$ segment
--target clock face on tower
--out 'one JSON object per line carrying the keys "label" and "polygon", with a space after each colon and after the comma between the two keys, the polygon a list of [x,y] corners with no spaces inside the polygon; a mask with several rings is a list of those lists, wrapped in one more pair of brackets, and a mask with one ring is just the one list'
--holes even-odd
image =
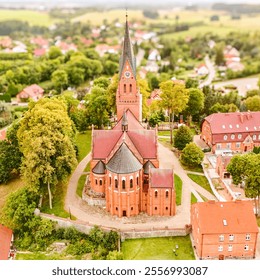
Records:
{"label": "clock face on tower", "polygon": [[124,74],[125,77],[128,78],[132,75],[131,74],[129,71],[125,71]]}

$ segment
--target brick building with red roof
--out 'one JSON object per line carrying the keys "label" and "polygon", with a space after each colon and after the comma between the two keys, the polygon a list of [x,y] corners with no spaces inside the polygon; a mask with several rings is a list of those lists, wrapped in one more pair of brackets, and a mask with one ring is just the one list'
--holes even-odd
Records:
{"label": "brick building with red roof", "polygon": [[11,254],[11,249],[13,242],[13,234],[12,230],[6,227],[1,224],[0,225],[0,260],[7,260],[10,258]]}
{"label": "brick building with red roof", "polygon": [[248,201],[236,200],[237,201],[221,202],[212,201],[195,203],[191,207],[191,219],[193,243],[197,256],[201,259],[213,259],[236,258],[255,258],[258,231],[258,227],[253,209],[253,205],[252,201]]}
{"label": "brick building with red roof", "polygon": [[34,100],[32,101],[37,101],[41,98],[43,97],[44,90],[39,86],[36,83],[25,88],[19,93],[16,96],[18,102],[26,102],[30,99]]}
{"label": "brick building with red roof", "polygon": [[129,34],[128,22],[126,19],[126,26],[122,53],[120,61],[119,77],[120,77],[116,96],[117,114],[118,122],[112,130],[92,130],[92,158],[90,166],[91,171],[85,192],[90,199],[92,204],[105,205],[108,212],[119,217],[126,216],[128,217],[138,215],[141,211],[150,215],[171,216],[175,214],[175,194],[173,170],[163,169],[159,169],[158,153],[157,152],[158,145],[157,130],[147,130],[141,125],[142,115],[142,97],[137,86],[136,75],[136,67],[134,54]]}
{"label": "brick building with red roof", "polygon": [[213,152],[217,154],[232,152],[230,153],[236,153],[252,151],[255,146],[260,146],[260,112],[236,112],[232,113],[218,113],[212,114],[208,116],[203,120],[201,130],[201,139],[205,141],[212,149],[212,153]]}

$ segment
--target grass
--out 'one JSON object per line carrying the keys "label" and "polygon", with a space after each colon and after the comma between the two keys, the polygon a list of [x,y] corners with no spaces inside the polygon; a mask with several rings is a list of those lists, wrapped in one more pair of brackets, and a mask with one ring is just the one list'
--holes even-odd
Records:
{"label": "grass", "polygon": [[76,192],[79,197],[82,197],[82,193],[85,183],[86,179],[86,175],[82,175],[79,179]]}
{"label": "grass", "polygon": [[19,10],[12,10],[4,9],[0,10],[0,17],[1,21],[10,20],[18,20],[27,22],[31,25],[45,26],[49,26],[54,23],[58,21],[57,20],[53,20],[48,14],[47,12],[41,12],[29,10],[23,10],[25,9]]}
{"label": "grass", "polygon": [[[122,251],[124,256],[124,260],[193,260],[195,259],[189,235],[186,236],[174,237],[150,238],[136,239],[131,239],[127,240],[122,243]],[[176,249],[177,244],[179,248],[176,250],[177,255],[174,254],[173,250]]]}
{"label": "grass", "polygon": [[184,170],[194,172],[203,173],[203,170],[201,165],[193,167],[189,167],[185,165],[184,166],[181,162],[181,164]]}
{"label": "grass", "polygon": [[257,222],[259,228],[260,226],[260,217],[257,217]]}
{"label": "grass", "polygon": [[191,204],[193,204],[197,202],[197,199],[193,193],[191,193]]}
{"label": "grass", "polygon": [[213,195],[214,195],[206,177],[204,176],[193,174],[189,174],[189,173],[187,174],[189,178],[202,187]]}
{"label": "grass", "polygon": [[84,170],[84,172],[90,172],[90,163],[89,161]]}
{"label": "grass", "polygon": [[44,252],[32,252],[30,253],[17,253],[15,259],[18,260],[74,260],[78,259],[77,257],[73,256],[66,256],[62,254],[58,253],[47,254]]}
{"label": "grass", "polygon": [[40,210],[41,210],[41,212],[49,214],[53,214],[59,217],[66,218],[76,219],[74,218],[76,217],[71,217],[71,214],[64,210],[64,202],[66,194],[67,188],[67,183],[63,183],[59,182],[56,187],[55,191],[53,193],[53,207],[51,210],[49,207],[49,199],[48,195],[45,196],[43,200],[43,204]]}
{"label": "grass", "polygon": [[91,150],[91,132],[90,130],[83,133],[77,133],[76,138],[76,143],[78,147],[78,161],[80,162]]}
{"label": "grass", "polygon": [[0,213],[9,195],[14,192],[23,187],[24,187],[24,182],[19,178],[15,179],[10,180],[7,184],[0,184]]}
{"label": "grass", "polygon": [[174,179],[176,194],[176,203],[177,207],[179,205],[181,205],[182,193],[182,181],[180,177],[178,175],[174,174]]}
{"label": "grass", "polygon": [[158,136],[169,136],[170,138],[170,131],[168,130],[164,130],[166,131],[158,131]]}

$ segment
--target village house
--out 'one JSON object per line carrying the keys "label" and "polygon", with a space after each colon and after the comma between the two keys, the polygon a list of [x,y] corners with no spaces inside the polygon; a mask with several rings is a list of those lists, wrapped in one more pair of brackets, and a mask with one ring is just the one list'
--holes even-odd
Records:
{"label": "village house", "polygon": [[223,113],[215,113],[208,116],[203,120],[201,127],[201,134],[200,138],[211,148],[213,153],[219,154],[232,153],[237,153],[248,152],[253,150],[254,146],[260,146],[260,111],[256,112],[245,112]]}
{"label": "village house", "polygon": [[225,179],[230,178],[230,174],[227,170],[227,167],[231,160],[232,156],[228,155],[224,156],[220,155],[218,155],[216,159],[216,173],[219,175],[220,179]]}
{"label": "village house", "polygon": [[29,99],[32,99],[33,101],[37,101],[41,98],[43,97],[44,90],[39,86],[35,84],[34,84],[25,88],[19,93],[16,96],[17,102],[28,102]]}
{"label": "village house", "polygon": [[12,258],[12,249],[13,241],[14,239],[12,230],[0,224],[0,260],[8,260],[11,256]]}
{"label": "village house", "polygon": [[196,73],[200,76],[204,76],[209,74],[209,71],[206,65],[204,64],[203,64],[199,65],[199,66],[195,68]]}
{"label": "village house", "polygon": [[236,200],[237,201],[221,202],[212,201],[195,203],[191,207],[192,242],[197,256],[201,259],[214,259],[237,258],[255,258],[258,230],[255,215],[253,209],[253,205],[252,201],[248,201]]}
{"label": "village house", "polygon": [[142,96],[137,86],[136,71],[136,64],[132,45],[130,39],[128,21],[126,21],[125,33],[119,69],[119,83],[116,95],[117,116],[118,122],[112,130],[92,130],[92,157],[90,166],[91,170],[85,190],[86,199],[89,204],[104,205],[110,214],[120,217],[128,217],[137,215],[141,212],[145,212],[149,215],[168,216],[174,216],[176,211],[175,198],[174,177],[173,170],[169,169],[159,169],[158,151],[158,138],[156,130],[147,130],[141,125],[142,117]]}
{"label": "village house", "polygon": [[102,57],[103,56],[107,53],[112,54],[118,54],[120,49],[120,46],[118,45],[110,46],[106,44],[100,44],[95,47],[96,52]]}

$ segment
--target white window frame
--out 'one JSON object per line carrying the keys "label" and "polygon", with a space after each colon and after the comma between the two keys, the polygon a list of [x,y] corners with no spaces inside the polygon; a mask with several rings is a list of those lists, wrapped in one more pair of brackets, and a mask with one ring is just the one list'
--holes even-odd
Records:
{"label": "white window frame", "polygon": [[229,237],[229,241],[234,241],[234,234],[230,234]]}
{"label": "white window frame", "polygon": [[236,143],[236,148],[240,148],[241,147],[241,143],[239,142]]}
{"label": "white window frame", "polygon": [[238,139],[242,139],[242,134],[238,134]]}
{"label": "white window frame", "polygon": [[235,138],[235,134],[232,134],[231,137],[232,140],[236,139]]}
{"label": "white window frame", "polygon": [[219,150],[223,147],[222,146],[221,144],[217,144],[216,147],[217,150]]}
{"label": "white window frame", "polygon": [[231,252],[233,249],[233,245],[230,245],[229,243],[228,248],[228,252]]}
{"label": "white window frame", "polygon": [[251,238],[251,234],[246,234],[245,240],[246,239],[248,242]]}
{"label": "white window frame", "polygon": [[231,149],[231,143],[227,143],[226,146],[227,149]]}
{"label": "white window frame", "polygon": [[219,241],[222,242],[224,241],[224,235],[222,234],[223,235],[219,235]]}
{"label": "white window frame", "polygon": [[244,251],[248,251],[249,249],[249,245],[245,245],[244,247]]}
{"label": "white window frame", "polygon": [[218,252],[223,252],[223,246],[221,245],[219,246],[218,247]]}
{"label": "white window frame", "polygon": [[228,136],[226,135],[224,135],[223,139],[226,140],[228,139]]}

